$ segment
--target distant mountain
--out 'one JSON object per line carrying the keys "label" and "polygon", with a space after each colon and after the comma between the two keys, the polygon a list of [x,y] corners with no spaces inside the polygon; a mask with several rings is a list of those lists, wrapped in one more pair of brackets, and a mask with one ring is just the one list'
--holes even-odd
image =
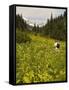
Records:
{"label": "distant mountain", "polygon": [[31,31],[32,31],[33,26],[31,24],[27,24],[27,29]]}
{"label": "distant mountain", "polygon": [[59,40],[66,40],[66,32],[67,34],[66,25],[66,21],[67,13],[65,10],[64,14],[59,16],[55,18],[53,18],[53,14],[52,13],[50,19],[48,19],[46,24],[45,25],[40,27],[40,25],[35,25],[37,24],[32,25],[34,24],[32,23],[28,20],[27,19],[22,17],[22,15],[16,15],[16,28],[18,28],[20,30],[25,31],[29,31],[27,30],[37,33],[41,33],[41,34],[49,37],[52,38]]}

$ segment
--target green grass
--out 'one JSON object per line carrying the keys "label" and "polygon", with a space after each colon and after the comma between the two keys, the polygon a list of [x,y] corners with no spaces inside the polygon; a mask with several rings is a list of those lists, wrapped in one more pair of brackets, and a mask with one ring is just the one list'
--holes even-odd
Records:
{"label": "green grass", "polygon": [[42,37],[38,35],[36,36],[33,34],[30,35],[31,34],[29,34],[31,38],[32,38],[32,40],[29,44],[28,42],[24,43],[19,43],[21,44],[16,43],[16,82],[17,84],[24,83],[29,83],[44,82],[60,81],[65,81],[66,79],[66,42],[62,42],[62,40],[60,43],[61,45],[59,50],[55,50],[54,45],[55,40],[53,39]]}

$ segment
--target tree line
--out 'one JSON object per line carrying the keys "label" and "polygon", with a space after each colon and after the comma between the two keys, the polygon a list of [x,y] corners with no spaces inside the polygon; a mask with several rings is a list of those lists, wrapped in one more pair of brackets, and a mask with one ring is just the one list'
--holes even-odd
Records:
{"label": "tree line", "polygon": [[52,13],[51,16],[50,21],[48,18],[47,23],[48,24],[44,24],[46,25],[42,28],[44,32],[44,34],[52,38],[54,38],[58,40],[66,40],[66,12],[64,12],[64,14],[59,16],[55,18],[54,19]]}
{"label": "tree line", "polygon": [[[66,32],[67,34],[66,27],[66,20],[67,14],[65,10],[64,14],[57,17],[53,18],[53,14],[51,12],[51,16],[50,19],[48,19],[46,24],[44,26],[40,27],[39,26],[39,25],[34,24],[34,26],[31,26],[32,30],[30,31],[35,33],[37,33],[35,34],[40,33],[41,34],[49,37],[52,38],[59,40],[66,40]],[[26,31],[24,30],[29,31],[29,29],[30,25],[28,24],[27,23],[23,18],[22,15],[16,15],[16,28],[20,29],[18,30]]]}

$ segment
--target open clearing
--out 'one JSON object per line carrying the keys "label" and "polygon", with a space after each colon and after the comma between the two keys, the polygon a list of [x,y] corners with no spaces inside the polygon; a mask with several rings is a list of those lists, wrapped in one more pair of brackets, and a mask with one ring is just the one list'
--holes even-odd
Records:
{"label": "open clearing", "polygon": [[36,37],[33,33],[32,35],[30,35],[32,39],[32,40],[29,44],[28,42],[26,43],[22,43],[20,44],[16,43],[16,82],[17,84],[20,83],[18,84],[23,83],[30,83],[45,82],[61,81],[65,81],[66,79],[66,42],[60,41],[60,48],[59,50],[55,50],[54,45],[55,40],[53,39],[48,38],[44,37],[39,36],[41,35],[36,35]]}

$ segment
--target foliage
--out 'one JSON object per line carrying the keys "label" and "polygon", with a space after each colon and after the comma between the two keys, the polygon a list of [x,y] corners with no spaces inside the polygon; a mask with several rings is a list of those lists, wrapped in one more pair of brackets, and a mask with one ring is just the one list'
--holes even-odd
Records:
{"label": "foliage", "polygon": [[26,21],[23,19],[22,15],[18,15],[20,14],[16,15],[16,28],[20,29],[20,30],[24,31],[27,27]]}
{"label": "foliage", "polygon": [[47,24],[41,29],[45,30],[43,32],[45,35],[51,37],[49,38],[54,38],[58,40],[66,40],[66,11],[62,17],[62,15],[55,18],[54,19],[52,13],[51,15],[51,19],[47,21]]}
{"label": "foliage", "polygon": [[[61,81],[65,81],[66,79],[66,49],[65,51],[66,45],[66,40],[65,42],[66,38],[66,12],[64,12],[64,15],[61,15],[55,18],[54,19],[52,14],[51,13],[51,18],[47,20],[47,22],[44,26],[40,27],[39,26],[38,24],[36,27],[35,23],[33,28],[30,27],[32,26],[29,26],[23,18],[22,15],[16,15],[16,82],[17,84],[28,83],[45,82]],[[55,50],[54,45],[56,39],[59,40],[60,40],[60,48],[59,50]]]}
{"label": "foliage", "polygon": [[65,59],[66,55],[65,49],[66,45],[65,47],[65,42],[60,42],[61,44],[61,48],[59,50],[55,50],[55,47],[54,49],[53,45],[55,41],[54,39],[46,38],[42,37],[38,35],[39,36],[36,36],[32,34],[31,36],[32,40],[30,44],[28,43],[24,43],[18,44],[17,42],[16,47],[16,82],[17,84],[24,83],[29,83],[44,82],[60,81],[65,81],[66,79],[66,57]]}
{"label": "foliage", "polygon": [[22,43],[31,42],[31,38],[30,37],[26,32],[21,32],[23,31],[16,30],[16,42],[18,43]]}

